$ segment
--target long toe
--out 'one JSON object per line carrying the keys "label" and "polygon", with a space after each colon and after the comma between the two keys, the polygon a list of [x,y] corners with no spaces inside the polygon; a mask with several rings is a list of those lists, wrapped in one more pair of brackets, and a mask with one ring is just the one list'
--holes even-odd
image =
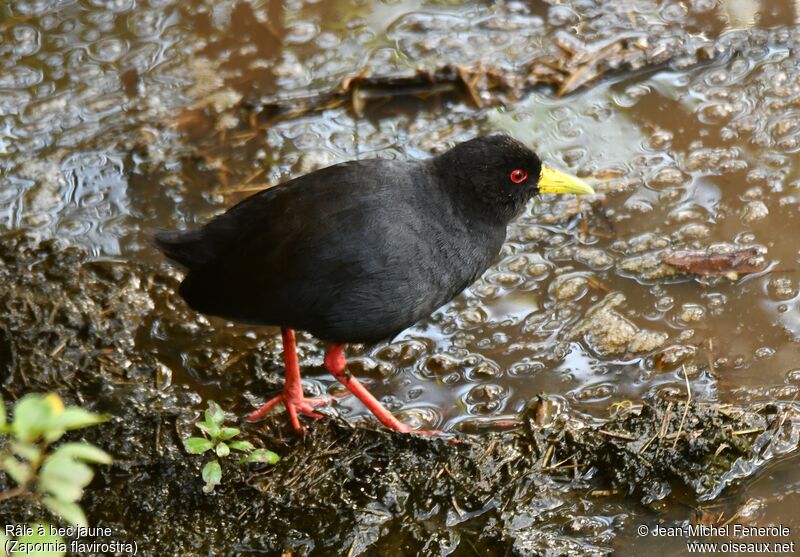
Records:
{"label": "long toe", "polygon": [[255,422],[261,419],[274,407],[280,403],[284,403],[284,398],[283,393],[274,397],[268,401],[256,410],[247,415],[246,419],[251,422]]}
{"label": "long toe", "polygon": [[271,410],[280,404],[286,408],[291,424],[296,431],[302,433],[303,429],[299,421],[298,415],[302,415],[317,419],[325,417],[314,409],[317,407],[331,404],[332,398],[327,397],[311,398],[293,396],[285,392],[283,392],[268,401],[259,408],[246,416],[247,421],[254,422],[260,420]]}

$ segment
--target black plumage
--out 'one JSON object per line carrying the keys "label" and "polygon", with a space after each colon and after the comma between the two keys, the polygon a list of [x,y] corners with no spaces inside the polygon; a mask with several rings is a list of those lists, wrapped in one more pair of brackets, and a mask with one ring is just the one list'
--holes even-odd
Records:
{"label": "black plumage", "polygon": [[[507,226],[536,192],[541,168],[540,160],[530,149],[506,135],[492,135],[467,141],[436,157],[421,161],[364,160],[341,163],[303,176],[248,197],[201,228],[184,232],[162,231],[155,234],[155,243],[166,255],[189,268],[179,291],[190,306],[200,312],[238,321],[305,330],[322,339],[340,343],[359,342],[372,343],[395,335],[446,303],[474,281],[495,261],[504,240]],[[518,183],[509,177],[512,171],[522,171],[527,178]]]}

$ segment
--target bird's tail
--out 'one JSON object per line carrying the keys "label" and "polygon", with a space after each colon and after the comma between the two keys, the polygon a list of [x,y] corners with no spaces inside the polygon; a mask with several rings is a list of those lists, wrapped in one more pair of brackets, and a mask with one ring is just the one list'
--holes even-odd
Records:
{"label": "bird's tail", "polygon": [[214,254],[204,237],[202,228],[197,230],[179,231],[160,230],[155,232],[152,237],[153,244],[168,257],[191,269],[203,266],[213,260]]}

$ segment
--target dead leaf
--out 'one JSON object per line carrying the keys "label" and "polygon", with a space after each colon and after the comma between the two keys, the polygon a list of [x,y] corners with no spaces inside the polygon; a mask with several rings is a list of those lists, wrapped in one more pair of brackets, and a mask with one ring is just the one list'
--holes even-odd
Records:
{"label": "dead leaf", "polygon": [[707,250],[680,250],[669,253],[662,258],[663,262],[684,272],[704,276],[718,276],[732,274],[747,274],[761,271],[765,267],[760,246],[737,246],[727,252],[714,252]]}

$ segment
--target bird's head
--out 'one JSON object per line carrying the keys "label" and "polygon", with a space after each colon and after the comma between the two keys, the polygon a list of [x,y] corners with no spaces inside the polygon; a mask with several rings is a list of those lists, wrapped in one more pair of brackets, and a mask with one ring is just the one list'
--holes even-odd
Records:
{"label": "bird's head", "polygon": [[543,165],[537,155],[523,144],[509,136],[500,134],[480,137],[461,143],[434,159],[439,176],[453,194],[478,211],[489,215],[494,214],[508,222],[521,211],[530,198],[540,193],[567,194],[593,194],[594,190],[582,180]]}

